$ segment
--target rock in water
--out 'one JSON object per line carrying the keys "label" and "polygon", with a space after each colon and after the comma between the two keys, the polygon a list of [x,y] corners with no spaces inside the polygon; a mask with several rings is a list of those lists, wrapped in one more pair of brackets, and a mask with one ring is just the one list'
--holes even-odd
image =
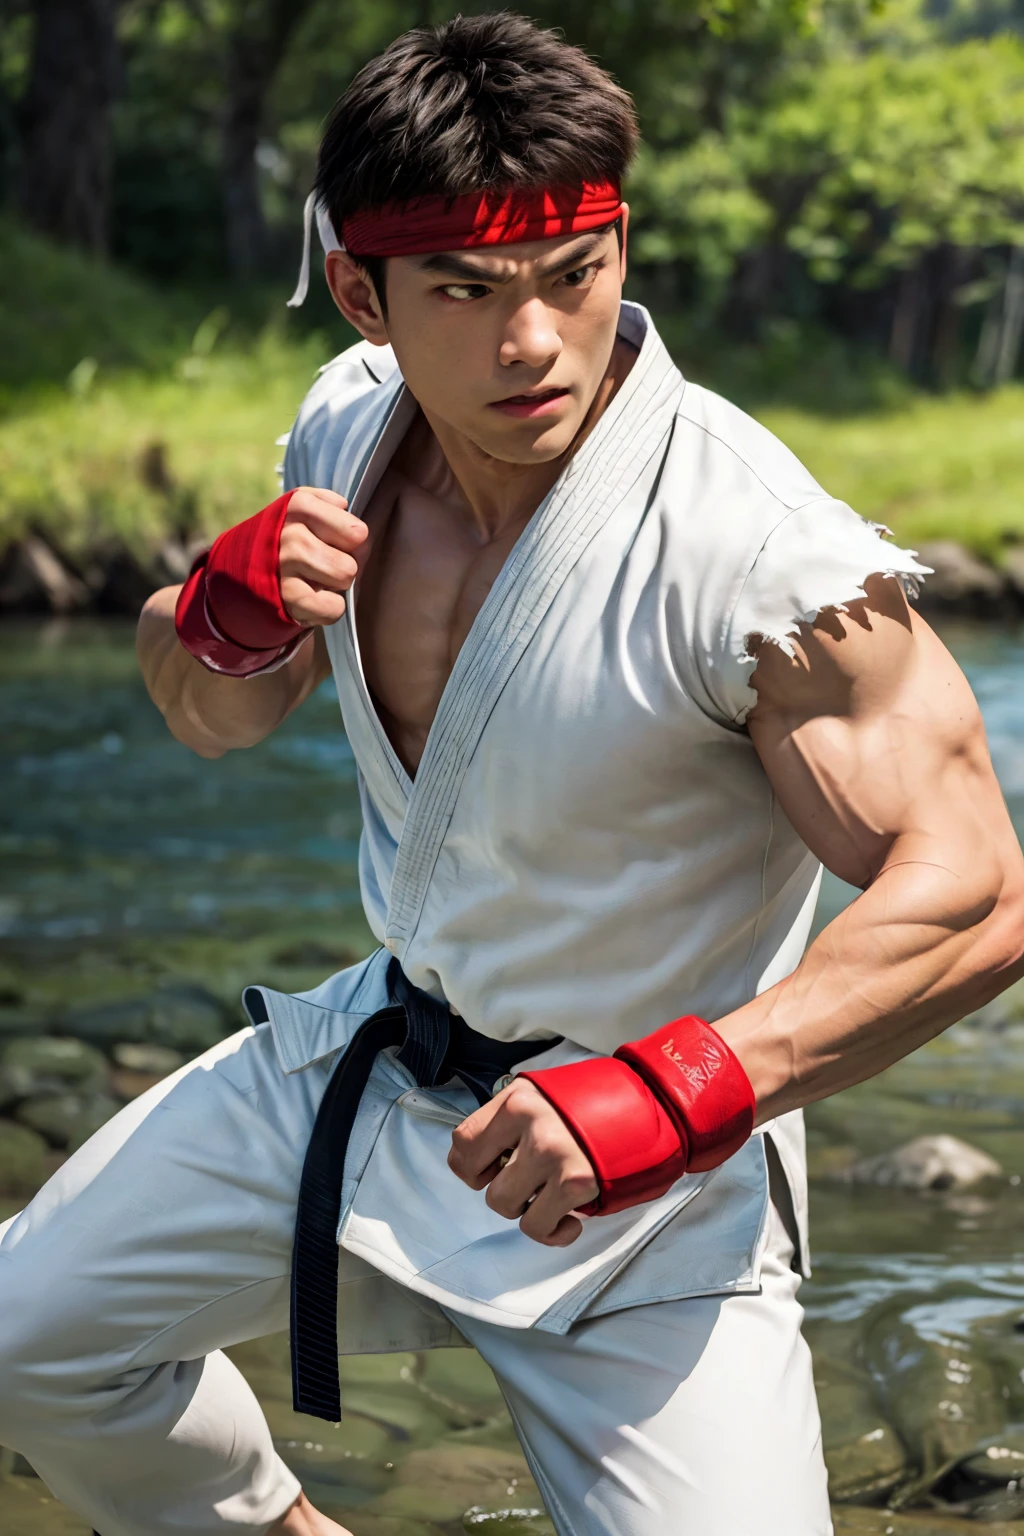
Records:
{"label": "rock in water", "polygon": [[195,1054],[217,1043],[231,1029],[231,1021],[219,1000],[201,986],[183,983],[161,987],[148,997],[76,1009],[65,1018],[64,1027],[75,1036],[108,1050],[119,1044],[156,1045],[187,1054]]}
{"label": "rock in water", "polygon": [[115,1100],[104,1095],[85,1096],[71,1093],[28,1099],[17,1108],[16,1115],[18,1122],[40,1133],[52,1146],[75,1151],[118,1111],[119,1106]]}
{"label": "rock in water", "polygon": [[992,1365],[974,1341],[953,1326],[953,1316],[937,1321],[943,1310],[933,1297],[916,1306],[905,1297],[877,1309],[865,1340],[865,1358],[873,1377],[885,1416],[907,1448],[917,1476],[892,1503],[901,1506],[930,1490],[938,1476],[969,1454],[981,1442],[998,1433],[1003,1423],[1003,1402]]}
{"label": "rock in water", "polygon": [[116,1045],[113,1050],[113,1057],[118,1066],[130,1071],[162,1077],[174,1072],[184,1064],[185,1059],[181,1052],[164,1046],[126,1043]]}
{"label": "rock in water", "polygon": [[830,1497],[837,1502],[875,1502],[902,1482],[908,1473],[906,1450],[881,1412],[871,1376],[859,1359],[859,1330],[856,1325],[818,1322],[807,1331],[814,1361],[814,1376],[822,1422],[823,1446],[828,1471]]}
{"label": "rock in water", "polygon": [[44,1138],[30,1128],[0,1119],[0,1193],[17,1198],[29,1197],[35,1194],[45,1180],[47,1147]]}
{"label": "rock in water", "polygon": [[974,1520],[990,1524],[997,1520],[1019,1520],[1024,1513],[1024,1425],[1010,1425],[998,1435],[985,1440],[949,1472],[935,1492],[959,1508],[966,1506]]}
{"label": "rock in water", "polygon": [[103,1092],[107,1085],[107,1067],[103,1056],[98,1050],[78,1040],[44,1037],[15,1039],[0,1050],[0,1109],[23,1100],[73,1090],[81,1096]]}
{"label": "rock in water", "polygon": [[1002,1171],[1000,1165],[986,1153],[950,1135],[920,1136],[892,1151],[859,1161],[842,1174],[843,1181],[889,1187],[923,1190],[940,1190],[970,1187],[987,1178],[998,1177]]}

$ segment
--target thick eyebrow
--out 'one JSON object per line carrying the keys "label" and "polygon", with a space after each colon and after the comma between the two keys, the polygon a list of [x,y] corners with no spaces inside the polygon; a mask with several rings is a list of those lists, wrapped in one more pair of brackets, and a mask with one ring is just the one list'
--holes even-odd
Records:
{"label": "thick eyebrow", "polygon": [[[512,281],[515,274],[507,269],[496,273],[478,267],[469,259],[455,252],[427,255],[418,260],[419,270],[452,276],[475,283],[503,284]],[[537,275],[543,277],[561,275],[578,267],[597,247],[607,233],[607,228],[583,235],[577,244],[546,267],[539,267]]]}

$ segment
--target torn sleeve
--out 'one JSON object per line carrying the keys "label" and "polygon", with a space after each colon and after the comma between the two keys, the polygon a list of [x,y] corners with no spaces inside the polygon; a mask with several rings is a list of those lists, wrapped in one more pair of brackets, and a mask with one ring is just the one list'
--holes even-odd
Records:
{"label": "torn sleeve", "polygon": [[919,582],[931,571],[917,561],[915,551],[904,550],[890,541],[887,528],[864,520],[846,504],[826,498],[795,509],[779,522],[765,541],[747,575],[724,631],[717,678],[721,704],[734,724],[742,724],[758,698],[750,684],[755,659],[750,654],[751,638],[757,636],[780,646],[789,656],[794,654],[792,641],[801,623],[811,623],[824,610],[843,611],[850,602],[865,596],[864,583],[872,574],[898,579],[909,596],[916,596]]}

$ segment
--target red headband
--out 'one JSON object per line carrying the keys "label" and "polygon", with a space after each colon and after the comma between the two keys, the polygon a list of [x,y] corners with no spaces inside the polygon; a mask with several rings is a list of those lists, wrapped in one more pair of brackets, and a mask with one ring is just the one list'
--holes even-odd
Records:
{"label": "red headband", "polygon": [[341,232],[344,248],[355,257],[410,255],[557,238],[585,232],[613,223],[622,213],[621,191],[615,183],[605,182],[508,193],[473,192],[450,201],[440,195],[420,198],[406,204],[390,203],[374,210],[362,211],[343,221]]}

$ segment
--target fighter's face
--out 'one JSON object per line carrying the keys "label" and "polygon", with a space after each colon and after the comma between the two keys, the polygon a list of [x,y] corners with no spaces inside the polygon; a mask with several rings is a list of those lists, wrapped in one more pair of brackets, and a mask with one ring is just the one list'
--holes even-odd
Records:
{"label": "fighter's face", "polygon": [[[386,282],[387,313],[382,322],[409,388],[427,414],[454,428],[491,457],[511,463],[541,463],[558,457],[571,445],[607,371],[615,339],[626,262],[614,228],[573,237],[423,256],[395,257],[388,260]],[[374,340],[379,338],[357,319],[360,329]]]}

